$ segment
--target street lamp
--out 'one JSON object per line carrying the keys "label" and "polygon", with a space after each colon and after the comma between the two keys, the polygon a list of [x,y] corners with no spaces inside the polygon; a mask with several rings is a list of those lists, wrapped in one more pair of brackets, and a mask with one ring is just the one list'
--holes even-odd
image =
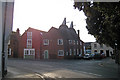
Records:
{"label": "street lamp", "polygon": [[117,40],[115,40],[115,63],[118,63],[119,60],[118,59],[119,55],[118,57],[117,48]]}

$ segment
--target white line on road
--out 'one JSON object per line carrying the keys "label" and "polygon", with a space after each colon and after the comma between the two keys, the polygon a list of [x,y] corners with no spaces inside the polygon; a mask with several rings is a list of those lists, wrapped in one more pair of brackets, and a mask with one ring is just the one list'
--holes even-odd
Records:
{"label": "white line on road", "polygon": [[88,72],[82,71],[72,70],[76,72],[81,72],[85,74],[89,74],[91,75],[100,76],[98,77],[103,76],[98,74]]}

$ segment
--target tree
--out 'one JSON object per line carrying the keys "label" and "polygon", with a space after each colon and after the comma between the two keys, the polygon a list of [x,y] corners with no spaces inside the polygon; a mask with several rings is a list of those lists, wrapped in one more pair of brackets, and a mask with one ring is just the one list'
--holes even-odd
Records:
{"label": "tree", "polygon": [[83,11],[87,17],[86,21],[87,25],[86,27],[88,30],[89,34],[91,34],[95,37],[97,42],[102,43],[103,43],[110,46],[115,49],[115,43],[117,43],[117,47],[120,52],[120,40],[119,36],[120,32],[120,2],[113,2],[115,3],[111,2],[108,3],[104,2],[96,2],[92,3],[88,2],[90,3],[85,2],[87,3],[83,2],[85,3],[81,2],[74,2],[74,7],[79,9],[80,11],[83,10]]}

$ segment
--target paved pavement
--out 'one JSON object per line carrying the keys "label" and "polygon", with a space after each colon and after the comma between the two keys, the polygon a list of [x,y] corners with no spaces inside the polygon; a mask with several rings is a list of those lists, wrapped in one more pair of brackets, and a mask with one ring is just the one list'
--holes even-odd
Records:
{"label": "paved pavement", "polygon": [[118,78],[118,68],[117,64],[115,64],[113,59],[107,58],[106,59],[98,60],[31,60],[15,59],[9,59],[8,62],[8,75],[7,73],[6,78],[39,78],[44,80],[46,78]]}

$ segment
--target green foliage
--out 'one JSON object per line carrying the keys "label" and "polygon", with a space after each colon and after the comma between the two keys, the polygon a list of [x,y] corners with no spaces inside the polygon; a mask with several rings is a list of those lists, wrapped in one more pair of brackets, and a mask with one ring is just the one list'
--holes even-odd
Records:
{"label": "green foliage", "polygon": [[93,36],[96,38],[97,42],[106,44],[114,48],[115,44],[115,39],[117,42],[118,46],[117,46],[119,50],[120,48],[120,44],[119,46],[120,42],[119,34],[120,32],[120,2],[114,2],[116,3],[110,2],[112,3],[108,2],[110,3],[105,2],[107,3],[101,2],[87,3],[79,2],[75,2],[74,5],[74,7],[79,9],[81,11],[82,9],[87,17],[86,21],[87,25],[86,27],[88,30],[89,34],[95,35]]}

